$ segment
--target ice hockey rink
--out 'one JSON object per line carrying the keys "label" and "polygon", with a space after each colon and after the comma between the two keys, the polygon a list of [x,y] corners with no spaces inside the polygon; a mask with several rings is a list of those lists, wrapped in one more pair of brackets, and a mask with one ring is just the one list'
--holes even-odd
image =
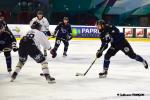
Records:
{"label": "ice hockey rink", "polygon": [[[29,57],[27,62],[14,82],[10,82],[10,77],[7,72],[5,61],[5,59],[2,52],[0,55],[0,100],[150,100],[150,71],[145,69],[142,64],[125,56],[122,52],[118,52],[116,56],[112,58],[109,71],[107,78],[103,79],[98,78],[98,72],[102,71],[103,63],[103,56],[99,59],[96,62],[86,76],[75,76],[76,72],[84,73],[90,65],[95,58],[95,54],[99,48],[101,43],[100,40],[92,40],[94,41],[88,40],[71,40],[67,58],[62,57],[63,49],[63,43],[58,50],[58,54],[57,58],[53,59],[48,54],[48,59],[50,72],[52,76],[56,78],[56,84],[48,84],[44,77],[40,76],[41,70],[41,65],[37,63]],[[135,52],[140,55],[147,60],[150,65],[150,42],[130,42]],[[12,67],[14,71],[16,65],[18,61],[18,54],[13,52],[12,53]],[[144,94],[144,96],[117,96],[117,94]],[[54,40],[50,40],[52,48],[54,44]]]}

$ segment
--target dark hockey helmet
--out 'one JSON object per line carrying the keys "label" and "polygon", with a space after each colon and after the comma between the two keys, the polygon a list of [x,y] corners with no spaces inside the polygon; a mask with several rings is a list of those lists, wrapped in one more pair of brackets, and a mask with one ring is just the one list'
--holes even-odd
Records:
{"label": "dark hockey helmet", "polygon": [[39,10],[38,12],[37,10],[37,15],[43,15],[43,11]]}
{"label": "dark hockey helmet", "polygon": [[34,22],[33,23],[31,26],[32,29],[35,29],[40,30],[42,26],[41,24],[36,21]]}
{"label": "dark hockey helmet", "polygon": [[68,17],[64,17],[63,20],[68,20],[69,22],[69,18]]}
{"label": "dark hockey helmet", "polygon": [[105,25],[105,21],[101,19],[102,20],[98,20],[96,23],[96,25]]}

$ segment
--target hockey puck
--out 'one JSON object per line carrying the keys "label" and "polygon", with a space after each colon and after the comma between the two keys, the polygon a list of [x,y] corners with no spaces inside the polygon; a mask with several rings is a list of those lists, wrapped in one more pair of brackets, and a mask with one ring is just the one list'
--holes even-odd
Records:
{"label": "hockey puck", "polygon": [[79,76],[77,73],[76,76]]}
{"label": "hockey puck", "polygon": [[44,74],[42,73],[40,73],[40,76],[44,76]]}
{"label": "hockey puck", "polygon": [[79,76],[78,72],[77,74],[76,72],[76,76]]}

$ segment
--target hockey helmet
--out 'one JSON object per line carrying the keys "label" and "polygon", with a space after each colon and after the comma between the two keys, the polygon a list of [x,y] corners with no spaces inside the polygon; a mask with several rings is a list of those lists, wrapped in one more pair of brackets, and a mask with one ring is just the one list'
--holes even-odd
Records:
{"label": "hockey helmet", "polygon": [[37,15],[43,15],[43,11],[39,10],[38,12],[37,10]]}
{"label": "hockey helmet", "polygon": [[64,17],[63,20],[68,20],[69,22],[69,18],[68,17]]}
{"label": "hockey helmet", "polygon": [[32,30],[33,29],[41,30],[39,29],[43,26],[41,24],[36,21],[32,23],[34,24],[31,25]]}
{"label": "hockey helmet", "polygon": [[104,25],[105,23],[105,22],[102,18],[100,21],[99,19],[96,23],[96,25]]}

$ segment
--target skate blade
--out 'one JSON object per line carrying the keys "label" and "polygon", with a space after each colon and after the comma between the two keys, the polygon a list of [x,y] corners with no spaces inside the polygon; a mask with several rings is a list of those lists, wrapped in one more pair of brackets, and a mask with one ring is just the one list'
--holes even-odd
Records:
{"label": "skate blade", "polygon": [[64,55],[63,55],[64,58],[68,57]]}
{"label": "skate blade", "polygon": [[53,84],[56,83],[54,79],[53,81],[48,81],[49,84]]}
{"label": "skate blade", "polygon": [[104,76],[99,76],[99,78],[106,78],[108,76],[106,75],[102,75]]}
{"label": "skate blade", "polygon": [[15,79],[11,79],[10,82],[14,82]]}

